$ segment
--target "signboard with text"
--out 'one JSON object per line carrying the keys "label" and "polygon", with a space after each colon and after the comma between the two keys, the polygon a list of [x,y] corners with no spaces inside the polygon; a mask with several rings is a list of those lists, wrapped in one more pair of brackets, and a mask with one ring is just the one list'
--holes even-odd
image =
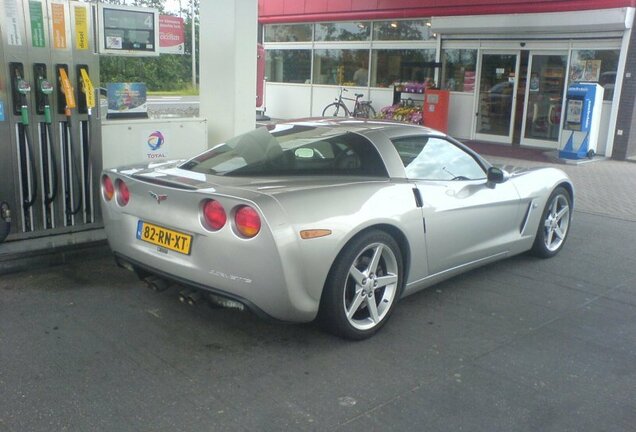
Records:
{"label": "signboard with text", "polygon": [[185,41],[184,20],[180,17],[165,15],[159,15],[159,50],[161,54],[185,54]]}

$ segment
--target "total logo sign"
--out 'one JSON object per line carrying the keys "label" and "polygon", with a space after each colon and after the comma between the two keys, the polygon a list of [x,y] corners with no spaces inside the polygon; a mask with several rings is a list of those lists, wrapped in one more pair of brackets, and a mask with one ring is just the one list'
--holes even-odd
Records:
{"label": "total logo sign", "polygon": [[145,140],[146,142],[146,148],[145,155],[147,160],[163,159],[167,158],[167,152],[166,139],[165,135],[161,131],[155,130],[148,135]]}

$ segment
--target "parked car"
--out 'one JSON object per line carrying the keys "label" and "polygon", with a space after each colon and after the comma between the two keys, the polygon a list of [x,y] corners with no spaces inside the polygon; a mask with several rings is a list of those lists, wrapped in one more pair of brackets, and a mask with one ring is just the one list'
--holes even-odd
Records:
{"label": "parked car", "polygon": [[388,321],[398,299],[470,269],[526,251],[542,257],[552,257],[562,249],[568,235],[574,199],[573,184],[563,172],[553,167],[508,173],[496,167],[458,141],[442,133],[416,125],[356,119],[309,119],[258,129],[236,137],[186,161],[104,170],[101,179],[102,208],[108,241],[118,263],[156,285],[161,280],[175,282],[249,308],[256,313],[283,321],[306,322],[317,319],[330,331],[345,338],[360,339],[373,335]]}

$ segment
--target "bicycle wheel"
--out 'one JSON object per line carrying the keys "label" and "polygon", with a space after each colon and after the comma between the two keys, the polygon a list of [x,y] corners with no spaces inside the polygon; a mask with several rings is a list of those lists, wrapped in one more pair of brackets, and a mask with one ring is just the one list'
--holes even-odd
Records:
{"label": "bicycle wheel", "polygon": [[323,111],[322,114],[323,117],[349,117],[349,112],[345,105],[335,102],[326,106]]}
{"label": "bicycle wheel", "polygon": [[374,109],[370,104],[371,103],[361,103],[356,111],[356,112],[353,117],[364,118],[375,118],[376,114],[375,110]]}

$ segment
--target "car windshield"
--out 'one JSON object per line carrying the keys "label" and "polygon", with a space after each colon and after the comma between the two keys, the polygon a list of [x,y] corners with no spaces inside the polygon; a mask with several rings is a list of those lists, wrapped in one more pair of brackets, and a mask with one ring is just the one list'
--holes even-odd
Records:
{"label": "car windshield", "polygon": [[289,175],[355,175],[379,177],[389,177],[379,154],[372,143],[362,136],[351,132],[344,132],[333,128],[280,124],[270,131],[263,127],[235,137],[207,151],[184,163],[181,168],[201,173],[228,176],[266,176]]}

